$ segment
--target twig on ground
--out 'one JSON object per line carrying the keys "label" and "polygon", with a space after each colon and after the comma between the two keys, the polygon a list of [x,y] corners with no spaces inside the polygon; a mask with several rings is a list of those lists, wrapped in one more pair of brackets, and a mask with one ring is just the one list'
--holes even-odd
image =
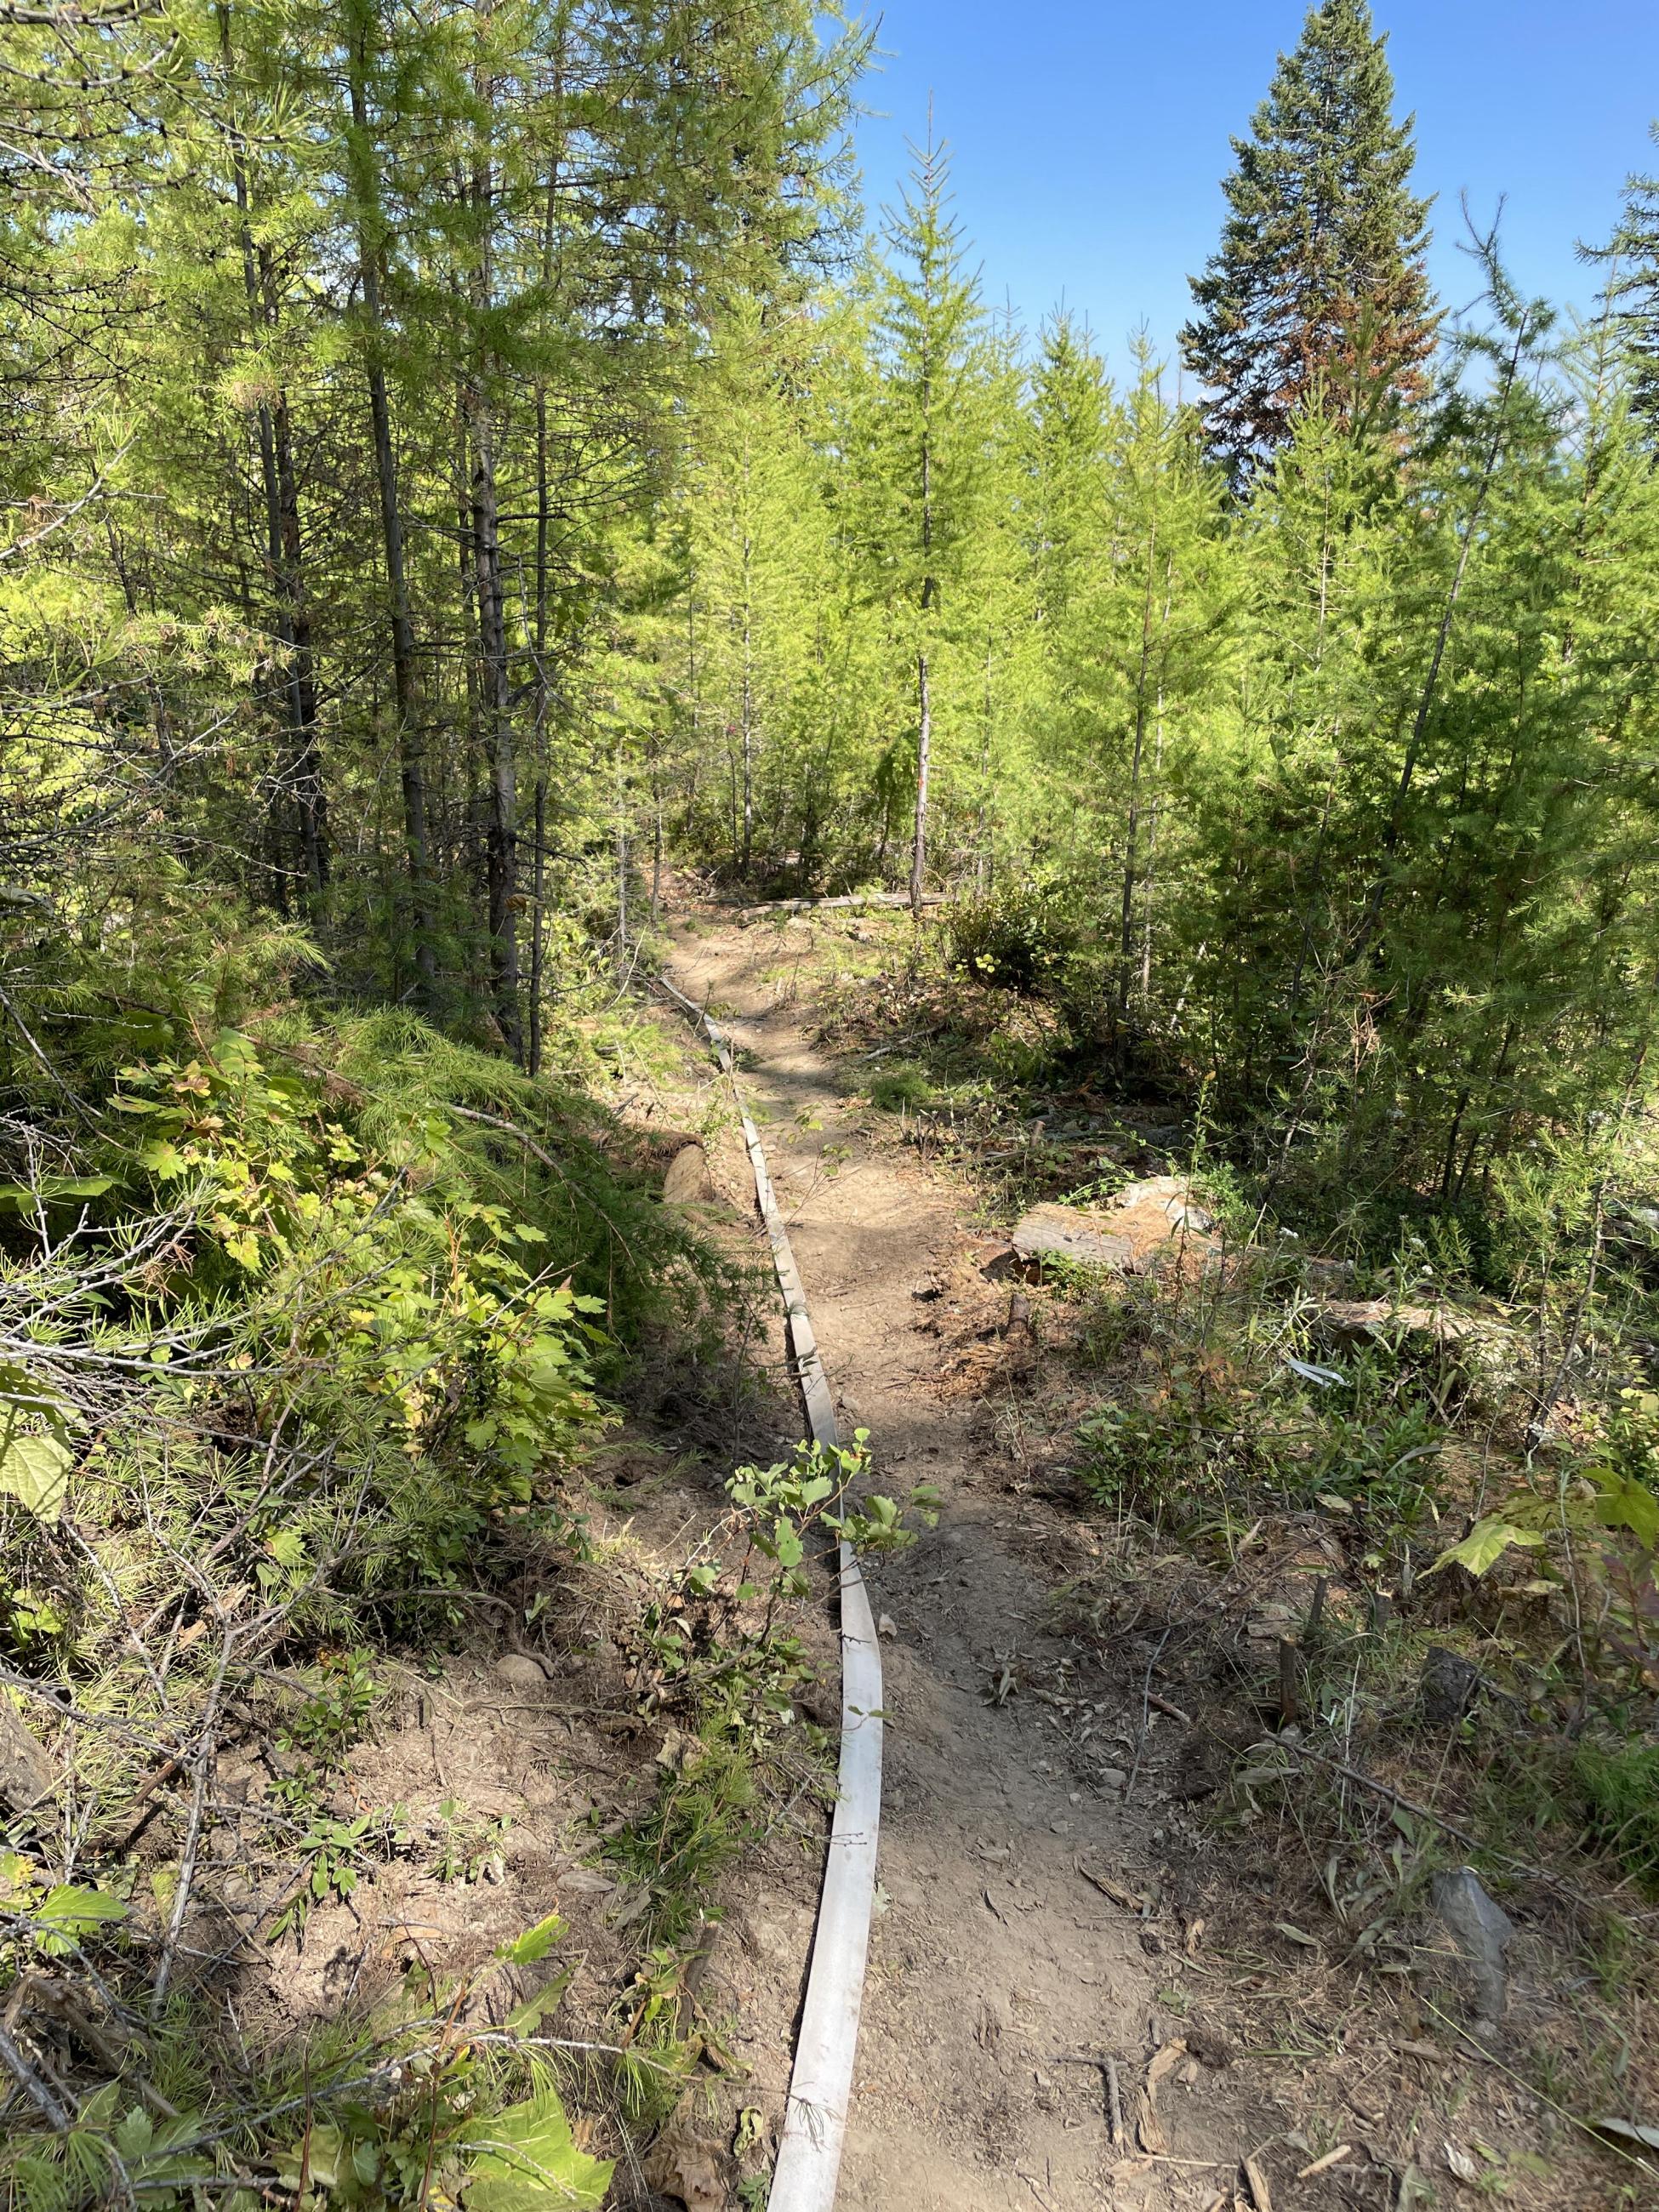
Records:
{"label": "twig on ground", "polygon": [[207,1783],[216,1746],[216,1717],[235,1642],[235,1630],[227,1627],[219,1667],[204,1714],[198,1750],[194,1760],[194,1786],[191,1816],[179,1873],[178,1887],[155,1975],[151,2016],[159,2016],[164,2004],[176,1951],[188,1910],[195,1875],[205,1807]]}

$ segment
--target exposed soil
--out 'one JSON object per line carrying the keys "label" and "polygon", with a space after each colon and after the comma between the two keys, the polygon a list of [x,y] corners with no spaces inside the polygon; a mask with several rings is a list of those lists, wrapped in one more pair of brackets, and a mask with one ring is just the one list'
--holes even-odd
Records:
{"label": "exposed soil", "polygon": [[[1131,2136],[1147,2060],[1186,2032],[1159,1996],[1168,1981],[1143,1947],[1144,1923],[1091,1882],[1081,1866],[1133,1893],[1157,1851],[1158,1820],[1079,1776],[1026,1685],[1060,1678],[1069,1653],[1044,1622],[1046,1585],[1063,1560],[1033,1576],[1031,1553],[1054,1540],[1054,1516],[1038,1503],[1011,1501],[984,1443],[981,1399],[941,1392],[939,1314],[953,1265],[973,1243],[967,1194],[869,1139],[868,1115],[758,981],[765,938],[734,928],[678,940],[672,974],[690,995],[714,1001],[743,1052],[744,1091],[757,1115],[844,1431],[867,1427],[883,1487],[936,1482],[946,1499],[938,1529],[869,1575],[884,1631],[888,1726],[879,1902],[840,2202],[851,2212],[999,2212],[1020,2200],[1080,2212],[1115,2182],[1118,2203],[1201,2206],[1230,2190],[1240,2159],[1283,2128],[1231,2076],[1180,2052],[1158,2099],[1164,2152],[1110,2143],[1101,2058],[1115,2057]],[[765,1908],[748,1910],[756,1980],[743,1995],[746,2038],[785,2048],[796,1981],[776,1969],[802,1958],[795,1914],[780,1928]],[[1103,1750],[1127,1738],[1108,1715],[1097,1741]]]}

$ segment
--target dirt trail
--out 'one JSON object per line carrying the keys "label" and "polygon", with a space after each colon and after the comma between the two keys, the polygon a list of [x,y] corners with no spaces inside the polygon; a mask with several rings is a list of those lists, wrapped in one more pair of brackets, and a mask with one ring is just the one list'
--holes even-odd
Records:
{"label": "dirt trail", "polygon": [[[1205,2208],[1231,2184],[1243,2142],[1210,2094],[1218,2080],[1176,2054],[1158,2108],[1169,2152],[1156,2162],[1109,2145],[1100,2072],[1083,2060],[1116,2056],[1130,2135],[1147,2059],[1183,2029],[1159,2010],[1159,1978],[1137,1919],[1085,1880],[1078,1862],[1127,1880],[1156,1853],[1155,1818],[1079,1784],[1036,1698],[995,1690],[1039,1675],[1061,1647],[1043,1626],[1045,1587],[1030,1557],[1035,1529],[973,1433],[974,1407],[941,1396],[926,1299],[929,1271],[963,1240],[966,1199],[946,1181],[870,1144],[838,1073],[774,1004],[762,971],[778,958],[772,932],[730,928],[677,937],[672,975],[684,990],[720,1008],[746,1059],[743,1081],[757,1115],[845,1432],[867,1426],[884,1487],[933,1480],[946,1499],[939,1529],[872,1573],[872,1600],[896,1632],[884,1641],[889,1723],[878,1905],[840,2205],[848,2212],[1004,2212],[1021,2203],[1069,2212],[1102,2205]],[[745,2014],[781,2040],[794,1999],[781,1951],[800,1934],[799,1910],[750,1941],[755,1986],[744,1991]]]}

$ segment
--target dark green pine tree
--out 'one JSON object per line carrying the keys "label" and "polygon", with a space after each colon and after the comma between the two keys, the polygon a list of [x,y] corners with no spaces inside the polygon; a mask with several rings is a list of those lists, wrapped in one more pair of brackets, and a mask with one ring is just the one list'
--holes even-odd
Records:
{"label": "dark green pine tree", "polygon": [[[1634,410],[1650,424],[1659,424],[1659,175],[1631,175],[1625,183],[1623,214],[1612,239],[1605,247],[1579,249],[1588,258],[1608,264],[1606,299],[1626,339],[1632,369],[1631,398]],[[1659,144],[1658,122],[1650,130],[1656,143]]]}
{"label": "dark green pine tree", "polygon": [[1393,119],[1394,79],[1366,0],[1323,0],[1310,10],[1297,48],[1280,62],[1248,138],[1233,140],[1237,165],[1224,185],[1230,208],[1218,251],[1191,285],[1198,312],[1180,334],[1184,360],[1205,386],[1205,415],[1213,449],[1238,480],[1287,440],[1296,413],[1315,394],[1346,413],[1387,414],[1421,397],[1437,322],[1425,269],[1428,202],[1412,194],[1413,118]]}

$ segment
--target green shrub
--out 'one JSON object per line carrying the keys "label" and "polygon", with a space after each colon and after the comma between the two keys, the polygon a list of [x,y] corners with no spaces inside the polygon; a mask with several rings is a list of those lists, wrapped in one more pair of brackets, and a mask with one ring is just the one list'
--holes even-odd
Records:
{"label": "green shrub", "polygon": [[988,896],[952,908],[945,925],[948,964],[988,986],[1026,997],[1060,1000],[1078,994],[1099,957],[1093,940],[1087,894],[1077,883],[1055,872],[1039,871],[1005,882]]}
{"label": "green shrub", "polygon": [[929,1104],[936,1096],[934,1087],[924,1071],[912,1062],[898,1060],[872,1077],[868,1089],[872,1103],[883,1110],[891,1112],[917,1109]]}
{"label": "green shrub", "polygon": [[1586,1742],[1578,1748],[1574,1773],[1583,1795],[1589,1825],[1595,1836],[1616,1853],[1627,1869],[1650,1887],[1659,1884],[1659,1745],[1618,1745],[1607,1747]]}

